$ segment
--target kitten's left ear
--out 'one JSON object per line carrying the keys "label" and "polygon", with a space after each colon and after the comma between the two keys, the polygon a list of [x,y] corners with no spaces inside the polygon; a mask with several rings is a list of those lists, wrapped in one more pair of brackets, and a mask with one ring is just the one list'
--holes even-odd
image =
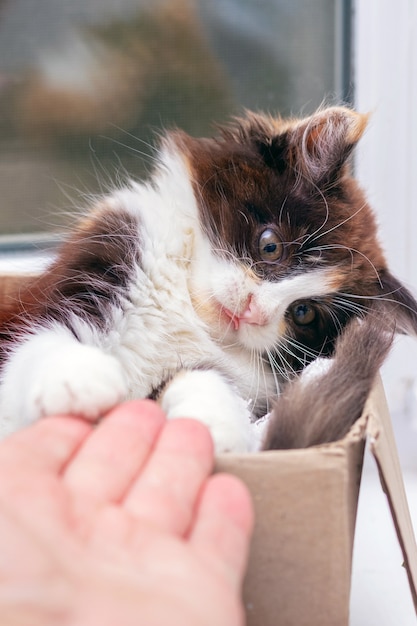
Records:
{"label": "kitten's left ear", "polygon": [[299,121],[293,128],[290,141],[295,154],[295,167],[308,179],[317,184],[333,179],[337,176],[352,150],[363,134],[367,124],[368,116],[356,112],[346,107],[332,107],[318,112],[308,118]]}

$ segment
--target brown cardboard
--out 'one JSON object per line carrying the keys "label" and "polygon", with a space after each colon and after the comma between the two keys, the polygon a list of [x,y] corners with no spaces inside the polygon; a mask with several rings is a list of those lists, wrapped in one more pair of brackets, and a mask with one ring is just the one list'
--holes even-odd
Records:
{"label": "brown cardboard", "polygon": [[369,399],[362,416],[343,440],[335,443],[303,450],[267,452],[251,455],[223,455],[217,459],[216,471],[228,471],[242,478],[251,491],[254,502],[256,522],[247,575],[244,584],[244,599],[248,626],[348,626],[353,540],[365,440],[368,435],[388,493],[414,599],[417,577],[417,552],[400,471],[397,453],[381,383],[379,380]]}
{"label": "brown cardboard", "polygon": [[346,438],[337,443],[301,450],[268,452],[252,455],[223,455],[217,459],[217,470],[230,472],[241,477],[250,489],[254,500],[256,523],[247,575],[244,586],[244,597],[248,626],[332,626],[348,624],[353,539],[367,420],[362,416]]}

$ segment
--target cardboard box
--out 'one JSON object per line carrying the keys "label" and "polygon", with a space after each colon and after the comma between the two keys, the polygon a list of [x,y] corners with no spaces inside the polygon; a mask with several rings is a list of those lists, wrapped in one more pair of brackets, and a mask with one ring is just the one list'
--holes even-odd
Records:
{"label": "cardboard box", "polygon": [[[248,569],[244,584],[244,599],[248,626],[348,626],[354,532],[365,444],[367,440],[378,465],[382,488],[386,492],[403,555],[415,607],[417,612],[417,549],[403,483],[396,446],[381,380],[379,378],[362,414],[345,438],[337,442],[307,449],[269,452],[247,455],[223,455],[217,458],[216,471],[227,471],[240,477],[248,485],[254,501],[256,521]],[[0,298],[16,297],[16,290],[31,276],[0,276]]]}
{"label": "cardboard box", "polygon": [[379,379],[361,416],[344,439],[334,443],[302,450],[268,452],[252,455],[223,455],[217,459],[216,471],[226,471],[241,477],[248,486],[253,496],[256,520],[248,570],[244,585],[244,599],[248,626],[348,626],[354,532],[365,441],[367,440],[378,465],[382,486],[387,495],[404,558],[414,602],[417,612],[417,551],[396,448],[382,384]]}

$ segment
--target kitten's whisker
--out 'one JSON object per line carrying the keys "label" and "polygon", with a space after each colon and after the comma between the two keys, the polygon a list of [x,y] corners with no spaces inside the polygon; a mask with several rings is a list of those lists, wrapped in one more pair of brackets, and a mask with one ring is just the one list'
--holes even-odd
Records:
{"label": "kitten's whisker", "polygon": [[327,223],[329,219],[330,211],[327,199],[321,189],[310,179],[310,184],[314,187],[321,197],[323,201],[325,208],[326,212],[324,220],[322,224],[317,228],[315,232],[308,236],[304,242],[304,245],[313,238],[315,238],[318,233],[324,228]]}
{"label": "kitten's whisker", "polygon": [[287,340],[286,338],[285,342],[277,342],[275,348],[274,352],[274,356],[278,358],[281,364],[279,370],[280,374],[285,380],[290,381],[295,374],[296,376],[296,372],[294,369],[287,361],[283,353],[285,352],[291,356],[295,357],[295,355],[290,352],[286,345]]}
{"label": "kitten's whisker", "polygon": [[[139,136],[132,133],[126,129],[116,124],[112,123],[113,128],[114,128],[125,135],[131,138],[135,141],[142,144],[148,148],[149,148],[152,153],[159,154],[159,150],[155,145],[148,141],[147,141]],[[152,157],[156,160],[159,159],[156,157]]]}
{"label": "kitten's whisker", "polygon": [[338,334],[342,332],[343,328],[341,323],[334,310],[330,306],[326,308],[328,312],[330,317],[333,322],[334,326],[337,330]]}
{"label": "kitten's whisker", "polygon": [[372,268],[374,272],[378,282],[381,288],[383,288],[383,285],[379,275],[379,273],[372,261],[369,258],[369,257],[360,251],[354,248],[340,244],[328,244],[330,245],[325,245],[311,248],[308,250],[313,251],[317,250],[317,251],[337,249],[343,249],[347,251],[351,254],[352,258],[355,253],[362,257],[369,263]]}
{"label": "kitten's whisker", "polygon": [[255,397],[251,398],[253,406],[256,406],[259,393],[259,363],[258,354],[253,348],[250,352],[250,368],[252,372],[251,389],[255,391]]}
{"label": "kitten's whisker", "polygon": [[[377,294],[367,295],[355,295],[354,298],[357,299],[361,299],[377,301],[385,302],[396,305],[396,306],[400,306],[414,313],[417,313],[417,309],[412,308],[411,306],[407,305],[403,302],[399,302],[398,300],[392,298],[388,298],[385,296],[395,293],[401,289],[399,288],[397,289],[386,293],[382,295]],[[351,294],[346,294],[342,292],[339,292],[341,295],[353,297]]]}
{"label": "kitten's whisker", "polygon": [[128,150],[138,156],[142,158],[144,157],[148,160],[153,161],[158,164],[158,168],[162,165],[158,158],[151,155],[150,154],[136,148],[134,148],[128,144],[114,138],[110,138],[108,137],[102,136],[102,138],[107,139],[113,143]]}
{"label": "kitten's whisker", "polygon": [[279,371],[279,367],[270,350],[266,350],[266,352],[271,369],[273,375],[275,386],[277,396],[280,392],[280,387],[277,376],[277,371]]}
{"label": "kitten's whisker", "polygon": [[[268,389],[267,378],[265,370],[266,363],[264,359],[259,354],[258,358],[258,362],[260,363],[262,369],[263,379],[264,389]],[[269,406],[270,401],[269,394],[266,394],[266,412],[268,413],[270,409],[269,408],[270,404]]]}
{"label": "kitten's whisker", "polygon": [[291,356],[297,358],[301,358],[297,355],[289,350],[288,346],[300,351],[306,356],[311,357],[309,358],[315,359],[320,356],[320,352],[306,347],[305,345],[298,341],[294,338],[290,337],[286,337],[285,343],[282,344],[281,347],[284,350]]}
{"label": "kitten's whisker", "polygon": [[332,300],[333,305],[342,311],[347,312],[351,312],[355,314],[360,316],[368,310],[367,306],[359,304],[343,298],[334,297]]}
{"label": "kitten's whisker", "polygon": [[102,135],[100,136],[101,138],[126,149],[133,153],[146,158],[146,160],[154,163],[160,168],[162,164],[159,158],[159,150],[155,146],[148,142],[133,134],[119,126],[113,124],[114,128],[125,135],[131,138],[136,142],[141,143],[151,150],[150,152],[146,152],[121,141],[113,137]]}
{"label": "kitten's whisker", "polygon": [[238,213],[242,215],[242,216],[245,220],[248,226],[249,224],[249,220],[247,216],[243,211],[239,210]]}
{"label": "kitten's whisker", "polygon": [[343,220],[336,225],[326,231],[323,232],[316,236],[320,229],[313,234],[313,238],[312,241],[316,241],[316,240],[321,238],[339,228],[351,220],[357,215],[366,207],[366,203],[365,202],[362,206],[353,213],[348,216],[345,220]]}
{"label": "kitten's whisker", "polygon": [[278,220],[278,224],[281,224],[282,222],[282,217],[283,211],[287,201],[288,197],[288,194],[284,199],[281,205]]}
{"label": "kitten's whisker", "polygon": [[229,257],[232,261],[240,263],[247,263],[249,267],[252,263],[252,260],[249,255],[247,256],[248,257],[244,256],[237,257],[236,253],[235,253],[231,251],[226,248],[219,245],[218,247],[214,247],[212,248],[213,252],[218,253],[225,256],[225,257]]}

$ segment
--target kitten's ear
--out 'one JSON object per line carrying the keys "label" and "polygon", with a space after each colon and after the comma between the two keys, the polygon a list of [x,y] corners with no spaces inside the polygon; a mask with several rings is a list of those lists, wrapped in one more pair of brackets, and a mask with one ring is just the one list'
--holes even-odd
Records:
{"label": "kitten's ear", "polygon": [[317,184],[334,179],[339,173],[346,161],[352,150],[361,137],[366,127],[368,116],[356,112],[346,107],[332,107],[316,113],[310,117],[299,121],[293,128],[290,139],[295,160],[294,166],[308,179]]}
{"label": "kitten's ear", "polygon": [[417,301],[408,289],[394,276],[387,270],[380,273],[380,278],[383,294],[376,297],[374,304],[376,309],[387,310],[396,322],[397,332],[417,336]]}

